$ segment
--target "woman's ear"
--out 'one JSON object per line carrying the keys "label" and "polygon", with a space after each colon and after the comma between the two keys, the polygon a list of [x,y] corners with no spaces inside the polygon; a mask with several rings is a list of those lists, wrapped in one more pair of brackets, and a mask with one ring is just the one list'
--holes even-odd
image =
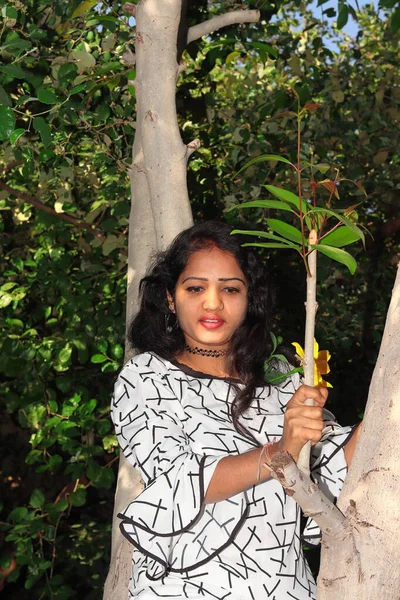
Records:
{"label": "woman's ear", "polygon": [[175,313],[175,306],[173,298],[169,292],[167,290],[167,293],[168,305],[171,312]]}

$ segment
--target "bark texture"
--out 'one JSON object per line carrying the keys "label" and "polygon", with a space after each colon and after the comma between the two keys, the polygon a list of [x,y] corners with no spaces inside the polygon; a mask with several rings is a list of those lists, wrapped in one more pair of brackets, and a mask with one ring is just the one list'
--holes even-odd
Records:
{"label": "bark texture", "polygon": [[[192,224],[192,217],[186,183],[187,160],[191,152],[183,142],[178,129],[175,98],[178,69],[176,58],[177,36],[181,11],[181,0],[142,0],[136,7],[136,78],[135,83],[137,103],[136,131],[130,175],[132,199],[129,230],[127,326],[138,308],[138,286],[156,252],[165,249],[178,233]],[[143,485],[139,474],[122,455],[120,461],[114,510],[111,561],[104,592],[104,600],[126,600],[132,561],[132,546],[120,533],[118,515],[141,491]],[[131,349],[127,348],[126,359],[132,354]]]}
{"label": "bark texture", "polygon": [[350,470],[338,503],[339,508],[346,516],[352,531],[345,540],[339,543],[325,535],[323,539],[321,570],[318,581],[318,600],[377,600],[400,600],[400,545],[399,541],[400,523],[400,466],[398,453],[400,433],[400,271],[399,266],[389,309],[379,355],[372,379],[361,433]]}

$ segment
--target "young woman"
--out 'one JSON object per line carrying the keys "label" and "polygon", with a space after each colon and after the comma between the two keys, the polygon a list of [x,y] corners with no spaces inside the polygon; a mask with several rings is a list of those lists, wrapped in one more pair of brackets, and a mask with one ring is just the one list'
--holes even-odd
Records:
{"label": "young woman", "polygon": [[[303,555],[300,540],[300,509],[271,476],[264,459],[281,450],[288,450],[296,460],[303,445],[310,439],[313,444],[313,475],[327,494],[334,498],[339,494],[354,444],[350,428],[340,428],[326,411],[328,421],[324,425],[326,390],[301,386],[297,373],[275,388],[263,382],[263,364],[270,348],[270,289],[264,265],[252,249],[241,247],[242,238],[230,235],[231,228],[223,223],[208,222],[191,227],[179,235],[167,251],[160,255],[141,284],[141,307],[130,328],[129,341],[139,352],[123,369],[116,383],[112,413],[121,449],[143,478],[146,488],[121,514],[121,530],[135,547],[129,596],[149,600],[157,597],[174,598],[249,600],[303,600],[315,598],[315,583]],[[312,521],[307,528],[308,537],[317,537],[318,531]],[[314,398],[315,407],[304,406],[305,398]]]}

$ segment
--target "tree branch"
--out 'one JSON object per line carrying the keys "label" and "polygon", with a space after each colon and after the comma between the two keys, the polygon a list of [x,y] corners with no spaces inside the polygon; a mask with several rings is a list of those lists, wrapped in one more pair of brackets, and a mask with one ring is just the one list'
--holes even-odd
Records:
{"label": "tree branch", "polygon": [[21,200],[33,206],[34,207],[73,225],[77,227],[88,231],[97,238],[102,241],[106,240],[102,233],[91,225],[72,216],[64,213],[58,213],[52,208],[46,205],[40,201],[19,190],[13,188],[0,180],[0,187]]}
{"label": "tree branch", "polygon": [[298,467],[289,453],[285,452],[281,452],[274,455],[271,462],[271,473],[273,478],[280,482],[288,495],[292,497],[302,509],[305,516],[311,517],[318,525],[322,533],[332,539],[342,540],[349,534],[349,525],[346,518],[343,514],[323,493],[307,474],[304,474]]}
{"label": "tree branch", "polygon": [[136,17],[136,5],[132,3],[128,2],[122,6],[122,10],[127,13],[134,17]]}
{"label": "tree branch", "polygon": [[[315,325],[315,317],[318,306],[316,300],[317,278],[317,251],[313,249],[308,256],[307,288],[306,311],[305,337],[304,348],[304,359],[303,363],[304,369],[304,381],[306,385],[314,387],[314,347]],[[311,442],[307,442],[301,450],[297,461],[297,465],[300,470],[308,475],[310,474],[310,466]],[[317,244],[318,240],[316,231],[312,229],[309,234],[308,245],[309,251],[314,244]],[[311,399],[306,399],[305,405],[310,406],[314,406],[314,401]]]}
{"label": "tree branch", "polygon": [[245,23],[254,23],[260,21],[260,12],[256,10],[238,10],[219,15],[202,23],[189,27],[187,43],[194,41],[215,31],[224,27],[236,24]]}
{"label": "tree branch", "polygon": [[201,144],[200,140],[196,138],[197,139],[195,139],[187,145],[187,158],[189,158],[194,152],[200,148]]}

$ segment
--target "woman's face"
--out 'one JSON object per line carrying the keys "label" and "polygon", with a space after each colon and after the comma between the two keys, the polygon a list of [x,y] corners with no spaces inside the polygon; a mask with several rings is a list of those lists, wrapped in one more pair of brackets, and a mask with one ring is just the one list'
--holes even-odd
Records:
{"label": "woman's face", "polygon": [[174,311],[187,343],[191,346],[196,346],[207,349],[221,349],[226,348],[232,335],[245,319],[248,304],[247,299],[248,282],[233,254],[214,248],[196,251],[191,255],[185,268],[179,278],[176,286],[174,299],[169,297],[170,309]]}

